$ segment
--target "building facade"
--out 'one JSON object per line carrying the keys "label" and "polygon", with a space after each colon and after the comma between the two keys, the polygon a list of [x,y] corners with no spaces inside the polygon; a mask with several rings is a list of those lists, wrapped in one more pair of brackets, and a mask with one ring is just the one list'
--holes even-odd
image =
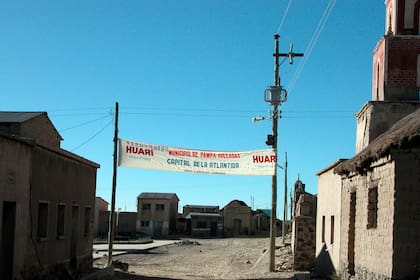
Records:
{"label": "building facade", "polygon": [[253,214],[250,207],[244,202],[239,200],[233,200],[224,207],[221,212],[223,216],[224,229],[224,233],[228,236],[250,235],[255,233],[255,226],[253,222]]}
{"label": "building facade", "polygon": [[[386,0],[386,27],[385,34],[379,41],[373,53],[372,100],[363,106],[356,116],[357,120],[356,143],[356,156],[338,164],[334,169],[334,173],[342,179],[337,183],[334,175],[320,174],[320,178],[325,177],[329,182],[319,181],[319,199],[324,202],[335,197],[326,197],[329,193],[322,193],[323,189],[329,184],[331,189],[341,189],[340,207],[341,211],[340,227],[339,260],[337,265],[335,254],[332,261],[335,271],[345,279],[419,279],[420,247],[419,228],[420,199],[418,190],[420,169],[419,159],[420,139],[420,104],[419,100],[420,80],[420,49],[419,22],[420,0]],[[322,218],[318,217],[317,226],[322,227]],[[328,246],[327,241],[316,247]]]}
{"label": "building facade", "polygon": [[219,206],[199,205],[185,205],[183,208],[183,217],[185,221],[185,234],[200,237],[211,237],[222,236],[223,232],[223,217],[221,216]]}
{"label": "building facade", "polygon": [[69,269],[77,273],[91,269],[92,261],[92,243],[97,169],[99,165],[60,148],[61,137],[58,133],[45,112],[0,112],[0,184],[0,249],[0,279],[30,279],[47,275],[52,271],[60,269],[65,270]]}
{"label": "building facade", "polygon": [[137,222],[136,227],[137,231],[154,237],[165,236],[176,233],[176,228],[178,213],[178,205],[179,199],[175,193],[148,193],[144,192],[139,195],[137,199]]}
{"label": "building facade", "polygon": [[95,238],[99,238],[103,239],[107,236],[108,228],[107,221],[108,223],[109,218],[104,217],[104,213],[108,213],[108,217],[109,215],[108,209],[109,203],[102,198],[100,197],[96,197],[95,200],[94,224],[94,228],[93,232]]}
{"label": "building facade", "polygon": [[336,273],[339,265],[340,241],[341,207],[341,176],[334,173],[334,168],[345,160],[339,159],[324,169],[317,173],[318,179],[318,197],[316,221],[316,246],[315,257],[316,255],[315,267],[318,274],[325,277]]}
{"label": "building facade", "polygon": [[344,162],[335,168],[335,172],[342,176],[342,213],[341,234],[340,271],[343,276],[348,277],[354,276],[358,279],[416,279],[420,277],[420,194],[418,190],[420,178],[420,108],[418,110],[399,121],[388,131],[376,139],[364,150],[353,158]]}

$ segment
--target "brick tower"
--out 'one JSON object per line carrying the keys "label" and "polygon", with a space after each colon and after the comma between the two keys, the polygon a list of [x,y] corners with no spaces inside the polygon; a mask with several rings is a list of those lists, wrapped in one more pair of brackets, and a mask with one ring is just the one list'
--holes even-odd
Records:
{"label": "brick tower", "polygon": [[419,101],[419,96],[420,79],[419,70],[420,65],[419,58],[420,49],[419,22],[419,15],[420,1],[416,0],[386,0],[386,27],[385,34],[379,41],[374,51],[373,56],[372,101],[397,101],[406,100]]}
{"label": "brick tower", "polygon": [[420,37],[419,18],[420,0],[385,0],[386,10],[385,33],[378,42],[373,53],[372,100],[365,104],[357,114],[356,149],[356,154],[362,150],[380,135],[386,131],[395,123],[402,118],[420,108],[419,96],[420,86]]}

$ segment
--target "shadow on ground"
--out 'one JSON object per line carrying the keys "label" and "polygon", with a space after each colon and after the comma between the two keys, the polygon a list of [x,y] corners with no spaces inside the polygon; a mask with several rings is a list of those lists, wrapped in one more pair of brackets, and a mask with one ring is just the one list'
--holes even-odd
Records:
{"label": "shadow on ground", "polygon": [[[184,280],[181,278],[171,278],[163,277],[165,278],[159,277],[145,276],[137,275],[119,271],[115,271],[114,277],[113,280]],[[310,279],[309,275],[308,274],[300,273],[296,273],[293,277],[287,278],[263,278],[265,279],[258,278],[252,279],[254,278],[245,278],[248,280],[303,280]]]}

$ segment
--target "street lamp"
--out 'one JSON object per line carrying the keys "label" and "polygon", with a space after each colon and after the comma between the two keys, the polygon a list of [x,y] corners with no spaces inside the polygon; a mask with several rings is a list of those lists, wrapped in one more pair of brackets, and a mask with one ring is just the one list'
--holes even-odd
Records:
{"label": "street lamp", "polygon": [[[273,55],[275,60],[274,77],[274,85],[267,88],[264,92],[264,100],[273,106],[272,116],[273,124],[273,134],[267,136],[266,144],[272,146],[277,160],[277,148],[278,126],[278,107],[287,100],[287,92],[280,84],[279,65],[279,57],[288,57],[290,64],[293,64],[293,57],[302,57],[303,53],[294,53],[292,44],[288,53],[279,53],[279,34],[274,34],[275,44],[275,51]],[[270,257],[269,268],[270,272],[275,271],[275,249],[276,227],[277,190],[277,168],[275,168],[272,178],[272,208],[270,232]],[[285,188],[285,207],[287,207],[287,191]],[[287,166],[287,161],[286,159],[285,170]],[[253,120],[257,121],[259,119],[255,118]],[[287,180],[287,177],[285,177],[285,184]],[[283,235],[285,230],[283,225]],[[285,219],[286,213],[284,216],[284,221]],[[284,243],[284,236],[283,241]]]}

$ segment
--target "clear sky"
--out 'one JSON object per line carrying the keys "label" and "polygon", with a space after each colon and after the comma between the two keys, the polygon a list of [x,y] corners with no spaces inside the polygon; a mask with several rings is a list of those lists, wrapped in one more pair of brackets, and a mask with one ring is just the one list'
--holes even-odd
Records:
{"label": "clear sky", "polygon": [[[385,17],[384,1],[280,0],[249,1],[203,0],[52,1],[18,1],[0,1],[0,111],[46,111],[63,138],[62,147],[100,164],[97,176],[97,195],[110,202],[112,182],[113,122],[115,102],[119,102],[119,137],[149,143],[195,149],[233,151],[265,149],[266,135],[271,133],[272,124],[270,120],[252,123],[251,118],[258,115],[268,117],[271,106],[263,101],[263,89],[273,84],[273,34],[280,32],[280,52],[287,52],[292,41],[296,52],[305,52],[305,58],[295,58],[293,66],[286,61],[280,67],[281,83],[289,92],[289,99],[280,109],[278,153],[281,165],[286,151],[289,160],[288,187],[290,191],[299,173],[308,193],[317,193],[317,172],[339,158],[348,158],[354,156],[356,123],[354,115],[371,97],[372,52],[377,42],[384,33]],[[142,192],[175,192],[180,199],[180,208],[186,204],[225,205],[234,199],[239,199],[256,208],[271,208],[271,177],[210,175],[165,172],[119,167],[117,177],[117,207],[129,211],[136,211],[136,197]],[[278,171],[278,209],[283,209],[283,170]]]}

